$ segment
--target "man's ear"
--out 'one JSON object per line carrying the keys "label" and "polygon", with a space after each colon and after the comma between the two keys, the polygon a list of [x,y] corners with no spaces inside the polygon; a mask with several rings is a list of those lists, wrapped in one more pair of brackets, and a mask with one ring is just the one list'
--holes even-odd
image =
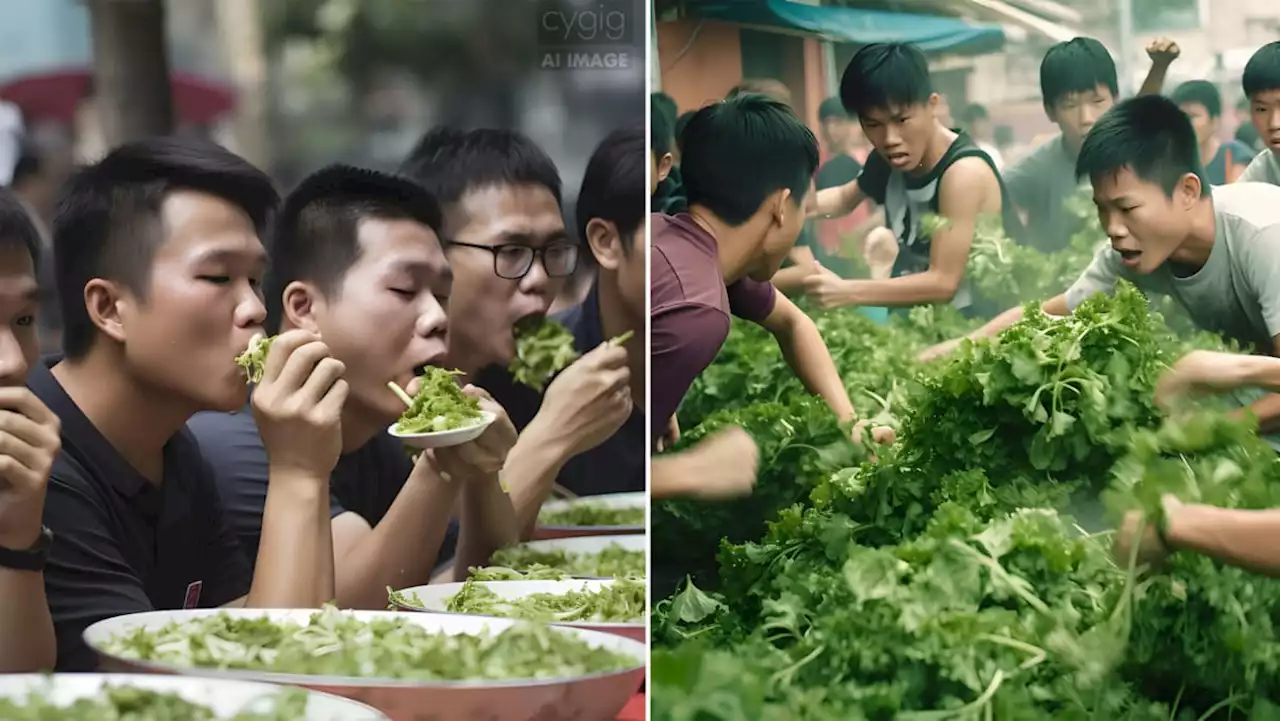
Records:
{"label": "man's ear", "polygon": [[1189,209],[1195,205],[1200,199],[1204,191],[1203,185],[1199,177],[1193,173],[1187,173],[1182,177],[1177,188],[1178,198],[1183,209]]}
{"label": "man's ear", "polygon": [[102,332],[116,342],[124,342],[127,337],[128,320],[136,311],[139,301],[133,294],[127,292],[115,282],[99,278],[93,278],[86,283],[83,294],[86,310],[92,323]]}
{"label": "man's ear", "polygon": [[776,191],[772,197],[772,215],[775,224],[780,227],[784,225],[790,213],[799,212],[803,212],[803,209],[797,209],[792,201],[792,193],[790,189],[783,188]]}
{"label": "man's ear", "polygon": [[614,223],[600,218],[593,218],[587,223],[585,235],[588,247],[600,268],[607,270],[616,270],[622,262],[624,250],[622,240]]}
{"label": "man's ear", "polygon": [[318,334],[318,327],[316,319],[317,312],[323,307],[324,300],[322,295],[315,286],[309,283],[300,281],[293,281],[287,285],[282,294],[283,305],[282,324],[286,324],[290,327],[306,330]]}
{"label": "man's ear", "polygon": [[658,165],[658,176],[659,182],[665,181],[669,175],[674,164],[674,159],[672,154],[669,152],[664,154],[659,160]]}

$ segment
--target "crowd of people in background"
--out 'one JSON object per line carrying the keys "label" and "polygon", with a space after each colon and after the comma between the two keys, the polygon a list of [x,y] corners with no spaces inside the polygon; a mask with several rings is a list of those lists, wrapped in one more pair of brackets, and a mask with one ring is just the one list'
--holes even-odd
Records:
{"label": "crowd of people in background", "polygon": [[[1150,295],[1170,295],[1197,326],[1257,351],[1256,356],[1196,352],[1175,364],[1161,383],[1160,402],[1195,389],[1232,392],[1241,413],[1257,417],[1261,434],[1280,450],[1280,393],[1280,336],[1280,44],[1259,47],[1243,70],[1241,111],[1248,119],[1231,139],[1223,136],[1223,91],[1210,82],[1192,79],[1163,96],[1166,77],[1181,53],[1175,41],[1159,37],[1146,47],[1152,66],[1136,97],[1122,100],[1114,59],[1097,39],[1080,37],[1051,46],[1040,63],[1041,101],[1058,133],[1016,156],[1008,126],[991,129],[988,110],[974,104],[954,114],[933,84],[926,55],[907,43],[876,43],[859,48],[843,73],[839,95],[820,104],[817,121],[827,161],[820,165],[819,140],[795,112],[787,88],[775,80],[747,81],[722,100],[679,116],[671,99],[656,93],[651,104],[653,272],[651,276],[654,402],[650,420],[656,436],[675,437],[675,410],[694,378],[713,361],[735,316],[771,329],[795,373],[845,421],[856,419],[819,334],[787,296],[804,296],[819,309],[849,308],[871,313],[931,304],[950,304],[983,323],[968,339],[989,338],[1021,319],[1022,307],[1006,310],[978,297],[966,278],[968,258],[980,220],[994,219],[1012,241],[1049,253],[1064,250],[1085,223],[1067,204],[1080,193],[1090,193],[1106,238],[1074,284],[1043,304],[1046,313],[1065,317],[1095,292],[1111,292],[1123,278]],[[1206,553],[1233,564],[1280,576],[1274,539],[1280,532],[1280,511],[1229,511],[1168,501],[1161,526],[1138,537],[1141,519],[1130,517],[1116,538],[1122,556],[1137,542],[1145,559],[1182,549]],[[731,429],[696,448],[653,460],[653,488],[679,494],[678,464],[697,464],[701,454],[720,463],[721,487],[749,493],[756,463],[750,438]],[[922,353],[924,361],[946,356],[965,339],[955,339]],[[946,219],[941,229],[923,225],[930,215]],[[866,266],[856,277],[851,258]]]}
{"label": "crowd of people in background", "polygon": [[[437,129],[425,135],[396,174],[336,164],[309,175],[282,198],[263,171],[211,141],[170,136],[126,143],[85,167],[64,169],[24,152],[0,198],[0,593],[0,671],[91,671],[98,661],[80,636],[95,621],[135,612],[231,606],[384,609],[387,590],[460,577],[499,548],[532,535],[539,507],[557,490],[582,495],[645,489],[645,151],[645,127],[637,122],[604,138],[590,160],[571,220],[566,224],[560,175],[552,159],[528,138],[514,131]],[[497,419],[472,443],[422,452],[414,461],[386,430],[405,410],[390,381],[413,393],[424,367],[458,368],[463,389]],[[515,354],[514,328],[521,320],[551,316],[571,331],[579,357],[539,392],[517,384],[506,369]],[[249,384],[235,359],[259,335],[274,336],[261,379]],[[632,334],[623,345],[604,340]]]}

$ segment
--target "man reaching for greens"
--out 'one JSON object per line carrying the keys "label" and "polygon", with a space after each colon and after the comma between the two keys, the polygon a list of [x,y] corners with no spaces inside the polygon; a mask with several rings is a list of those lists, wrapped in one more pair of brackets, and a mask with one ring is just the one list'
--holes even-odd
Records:
{"label": "man reaching for greens", "polygon": [[[794,245],[806,218],[802,202],[819,159],[816,138],[786,105],[761,95],[743,94],[702,109],[688,123],[684,131],[685,151],[682,164],[690,212],[671,216],[655,213],[651,219],[651,428],[655,438],[662,437],[694,379],[711,363],[729,334],[731,314],[759,324],[774,334],[786,359],[809,390],[823,398],[842,421],[855,421],[855,411],[815,323],[768,282]],[[738,429],[684,453],[652,461],[650,488],[655,497],[691,494],[731,495],[748,492],[755,479],[755,445]],[[715,451],[727,444],[722,463],[708,464],[699,454]]]}
{"label": "man reaching for greens", "polygon": [[[1241,183],[1211,188],[1204,180],[1197,140],[1189,119],[1171,100],[1153,95],[1126,100],[1104,115],[1085,137],[1077,164],[1079,175],[1090,177],[1101,223],[1112,243],[1099,251],[1089,267],[1066,292],[1043,303],[1046,314],[1065,316],[1096,292],[1112,292],[1120,279],[1128,280],[1147,293],[1170,295],[1187,312],[1196,326],[1274,356],[1280,348],[1280,187],[1254,183]],[[1237,405],[1248,404],[1272,446],[1280,448],[1280,396],[1255,391],[1234,394]],[[975,338],[992,337],[1022,318],[1022,308],[1007,311],[969,336]]]}
{"label": "man reaching for greens", "polygon": [[[1137,563],[1157,564],[1174,551],[1186,551],[1204,554],[1226,563],[1269,576],[1280,577],[1280,558],[1274,551],[1280,544],[1280,509],[1253,510],[1220,508],[1201,504],[1184,504],[1171,494],[1162,499],[1161,518],[1144,518],[1140,510],[1128,513],[1116,537],[1115,558],[1122,564],[1128,563],[1137,544]],[[1181,359],[1159,380],[1156,400],[1166,408],[1183,396],[1220,392],[1246,387],[1264,388],[1273,392],[1280,391],[1280,358],[1195,350]]]}

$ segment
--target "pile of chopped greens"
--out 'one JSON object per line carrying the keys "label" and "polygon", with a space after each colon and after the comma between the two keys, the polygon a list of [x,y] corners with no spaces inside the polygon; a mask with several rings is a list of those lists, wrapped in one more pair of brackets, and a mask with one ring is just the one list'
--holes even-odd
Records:
{"label": "pile of chopped greens", "polygon": [[643,526],[645,522],[645,507],[611,507],[601,503],[588,500],[581,500],[570,504],[562,510],[544,510],[539,513],[538,524],[542,526],[569,527],[596,527]]}
{"label": "pile of chopped greens", "polygon": [[561,633],[546,625],[520,624],[500,632],[471,635],[433,632],[392,614],[368,622],[329,607],[312,615],[308,624],[219,614],[183,622],[175,622],[156,630],[139,629],[112,639],[101,650],[119,658],[161,663],[182,668],[196,667],[335,677],[391,679],[424,682],[489,681],[560,678],[610,672],[630,668],[637,663],[632,658]]}
{"label": "pile of chopped greens", "polygon": [[[458,592],[448,599],[446,610],[450,612],[499,617],[546,623],[639,623],[644,621],[646,591],[644,581],[635,579],[619,579],[596,590],[590,590],[586,586],[561,593],[540,592],[513,599],[504,599],[482,582],[469,578]],[[413,593],[396,593],[392,598],[410,607],[423,608],[422,601]]]}
{"label": "pile of chopped greens", "polygon": [[395,432],[406,435],[443,432],[471,426],[481,421],[482,415],[477,399],[463,393],[456,381],[456,376],[461,375],[461,371],[427,367],[420,379],[419,385],[410,405],[395,425]]}
{"label": "pile of chopped greens", "polygon": [[[579,355],[574,346],[574,338],[571,332],[560,323],[550,318],[533,316],[520,320],[515,327],[516,354],[507,368],[517,382],[542,392],[554,376],[577,359]],[[626,342],[634,335],[629,331],[608,341],[610,345],[618,346]]]}
{"label": "pile of chopped greens", "polygon": [[[683,501],[655,503],[652,692],[654,720],[939,721],[1187,721],[1280,719],[1280,583],[1191,554],[1176,554],[1155,570],[1113,559],[1111,530],[1125,510],[1142,509],[1157,519],[1162,495],[1238,509],[1280,507],[1280,462],[1249,420],[1227,417],[1212,400],[1169,419],[1153,405],[1155,382],[1167,366],[1191,348],[1225,348],[1219,339],[1174,328],[1136,289],[1123,283],[1113,297],[1092,297],[1068,319],[1051,319],[1029,303],[1024,320],[989,341],[964,343],[952,357],[926,366],[915,361],[919,350],[970,327],[942,309],[918,309],[880,326],[850,311],[813,313],[858,409],[898,429],[898,441],[869,460],[843,439],[843,430],[820,401],[806,397],[768,336],[740,324],[680,409],[683,447],[728,424],[742,425],[762,448],[756,494],[723,506]],[[1063,275],[1081,273],[1089,253],[1079,252],[1077,266]]]}
{"label": "pile of chopped greens", "polygon": [[551,318],[532,316],[521,320],[515,327],[516,354],[507,368],[517,382],[539,391],[544,390],[549,381],[578,357],[572,333],[563,325]]}
{"label": "pile of chopped greens", "polygon": [[244,370],[248,383],[259,383],[262,379],[269,350],[276,336],[255,335],[251,340],[246,350],[236,357],[235,363]]}
{"label": "pile of chopped greens", "polygon": [[571,576],[563,570],[535,563],[518,570],[500,566],[478,567],[469,568],[468,580],[487,581],[551,580],[565,580]]}
{"label": "pile of chopped greens", "polygon": [[8,721],[178,721],[304,721],[308,704],[306,693],[299,689],[285,689],[276,695],[254,701],[246,709],[232,716],[218,715],[205,706],[188,701],[179,695],[126,686],[104,687],[99,697],[81,699],[67,705],[58,705],[33,694],[23,701],[0,698],[0,717]]}
{"label": "pile of chopped greens", "polygon": [[577,553],[558,550],[541,550],[524,545],[518,545],[499,550],[491,556],[493,563],[519,571],[546,568],[561,570],[571,576],[598,578],[643,578],[646,570],[646,559],[644,550],[628,550],[617,544],[611,544],[597,553]]}

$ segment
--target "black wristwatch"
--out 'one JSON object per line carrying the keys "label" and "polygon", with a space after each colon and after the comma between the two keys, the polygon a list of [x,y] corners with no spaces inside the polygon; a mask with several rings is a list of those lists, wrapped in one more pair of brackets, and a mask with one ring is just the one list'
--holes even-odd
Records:
{"label": "black wristwatch", "polygon": [[14,570],[40,572],[44,570],[47,562],[48,552],[52,539],[52,532],[46,527],[42,525],[39,537],[31,547],[23,550],[17,550],[0,547],[0,567]]}

